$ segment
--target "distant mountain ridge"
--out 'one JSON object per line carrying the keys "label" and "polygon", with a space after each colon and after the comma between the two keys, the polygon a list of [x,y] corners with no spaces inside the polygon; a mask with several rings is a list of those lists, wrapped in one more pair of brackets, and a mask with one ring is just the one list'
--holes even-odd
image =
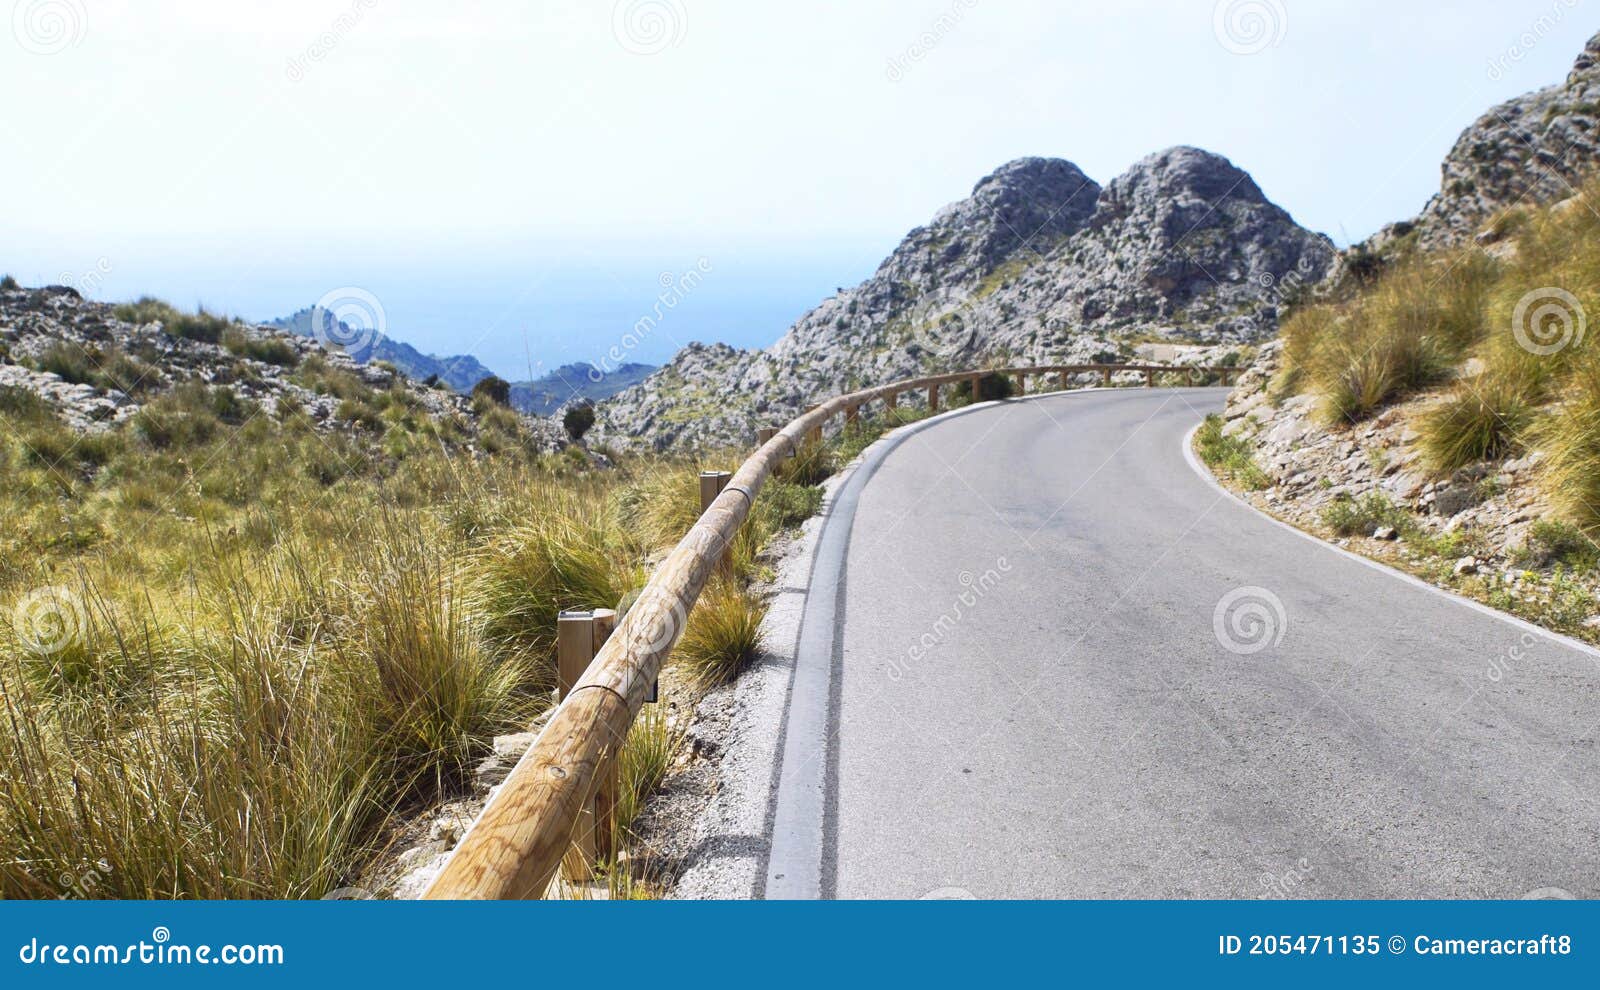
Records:
{"label": "distant mountain ridge", "polygon": [[539,415],[553,415],[564,406],[576,401],[598,402],[640,382],[657,370],[657,366],[640,363],[624,363],[607,372],[589,363],[580,362],[564,365],[532,381],[512,383],[512,405],[517,409]]}
{"label": "distant mountain ridge", "polygon": [[[492,375],[492,371],[471,355],[440,356],[424,354],[412,346],[377,332],[361,346],[343,349],[353,360],[362,364],[377,360],[389,362],[409,377],[419,381],[435,378],[459,392],[468,392],[479,381]],[[317,307],[307,307],[289,316],[268,321],[265,325],[320,339],[361,339],[365,336],[337,320],[330,311],[322,310],[323,327],[320,335],[314,325]]]}
{"label": "distant mountain ridge", "polygon": [[[270,321],[263,325],[322,340],[361,340],[361,346],[342,348],[358,364],[387,361],[408,377],[420,381],[435,379],[464,394],[494,373],[471,355],[440,356],[422,353],[413,346],[380,333],[365,335],[338,320],[328,311],[322,310],[322,334],[315,332],[316,307],[307,307],[289,316]],[[573,401],[599,401],[639,382],[656,370],[656,366],[631,361],[606,372],[591,364],[582,362],[566,364],[532,381],[512,382],[512,406],[524,412],[548,417]]]}

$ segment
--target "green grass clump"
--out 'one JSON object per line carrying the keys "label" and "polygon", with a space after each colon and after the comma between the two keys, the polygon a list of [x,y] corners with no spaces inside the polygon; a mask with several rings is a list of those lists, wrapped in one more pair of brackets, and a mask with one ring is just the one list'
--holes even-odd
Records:
{"label": "green grass clump", "polygon": [[1356,499],[1345,496],[1339,497],[1323,509],[1322,518],[1324,523],[1339,536],[1369,536],[1379,527],[1388,526],[1404,533],[1415,526],[1411,517],[1380,492],[1370,492]]}
{"label": "green grass clump", "polygon": [[1559,394],[1561,401],[1559,407],[1541,416],[1529,431],[1529,444],[1545,454],[1540,466],[1540,485],[1564,518],[1591,533],[1600,531],[1600,360],[1585,364]]}
{"label": "green grass clump", "polygon": [[246,332],[238,328],[228,328],[221,337],[222,344],[230,353],[253,360],[286,368],[294,368],[299,362],[299,353],[294,346],[285,340]]}
{"label": "green grass clump", "polygon": [[762,642],[761,624],[766,614],[766,605],[753,593],[731,582],[719,581],[704,591],[689,618],[687,627],[673,652],[674,662],[687,671],[700,686],[709,687],[729,682],[745,669],[757,656]]}
{"label": "green grass clump", "polygon": [[234,326],[234,320],[206,311],[202,306],[193,314],[182,312],[164,301],[146,296],[134,302],[116,306],[113,311],[117,319],[127,322],[141,324],[160,322],[166,332],[178,337],[214,344],[222,342],[224,334]]}
{"label": "green grass clump", "polygon": [[1247,440],[1224,433],[1224,418],[1218,414],[1209,414],[1195,434],[1195,449],[1203,461],[1222,477],[1235,482],[1248,489],[1257,490],[1271,487],[1272,480],[1255,462],[1251,445]]}
{"label": "green grass clump", "polygon": [[1515,378],[1507,375],[1486,373],[1459,383],[1441,400],[1427,408],[1415,421],[1419,446],[1426,466],[1436,473],[1445,473],[1478,461],[1502,458],[1518,452],[1521,438],[1532,420],[1535,406],[1528,400],[1528,388]]}
{"label": "green grass clump", "polygon": [[1516,562],[1522,566],[1538,568],[1560,565],[1574,572],[1590,572],[1600,565],[1600,548],[1594,540],[1574,525],[1557,520],[1542,519],[1532,523],[1525,544],[1513,555]]}
{"label": "green grass clump", "polygon": [[642,710],[630,730],[620,755],[618,766],[618,789],[615,820],[617,830],[624,835],[631,829],[649,796],[661,786],[682,743],[683,735],[672,723],[661,705],[651,705]]}

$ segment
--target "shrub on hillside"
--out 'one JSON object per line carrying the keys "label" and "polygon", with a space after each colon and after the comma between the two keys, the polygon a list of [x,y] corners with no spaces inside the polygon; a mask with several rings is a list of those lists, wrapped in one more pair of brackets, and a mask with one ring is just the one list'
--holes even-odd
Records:
{"label": "shrub on hillside", "polygon": [[1225,433],[1223,417],[1219,414],[1209,414],[1195,434],[1195,448],[1202,460],[1220,475],[1249,489],[1258,490],[1271,487],[1271,479],[1255,462],[1253,449],[1248,441]]}
{"label": "shrub on hillside", "polygon": [[955,404],[970,403],[976,401],[992,401],[1013,397],[1016,393],[1015,383],[1010,376],[996,372],[986,372],[978,378],[978,397],[974,400],[971,380],[964,380],[958,383],[953,390]]}
{"label": "shrub on hillside", "polygon": [[1324,509],[1322,515],[1323,521],[1339,536],[1369,536],[1379,527],[1386,526],[1401,530],[1409,529],[1412,521],[1403,510],[1396,506],[1384,495],[1378,492],[1370,492],[1356,499],[1346,496],[1338,497]]}
{"label": "shrub on hillside", "polygon": [[595,424],[596,416],[593,404],[585,400],[570,406],[564,412],[562,421],[564,429],[574,441],[580,440]]}
{"label": "shrub on hillside", "polygon": [[1600,565],[1600,548],[1595,541],[1575,526],[1556,520],[1538,520],[1532,524],[1524,544],[1514,555],[1515,560],[1523,566],[1541,568],[1556,564],[1577,571],[1589,571]]}
{"label": "shrub on hillside", "polygon": [[495,406],[509,406],[511,395],[511,387],[509,383],[500,377],[492,375],[481,380],[474,385],[471,392],[472,397],[481,405],[488,404]]}

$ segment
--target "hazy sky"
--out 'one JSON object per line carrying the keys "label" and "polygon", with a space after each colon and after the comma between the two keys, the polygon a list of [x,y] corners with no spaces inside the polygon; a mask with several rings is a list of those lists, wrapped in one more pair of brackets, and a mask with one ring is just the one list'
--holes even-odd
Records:
{"label": "hazy sky", "polygon": [[0,34],[0,91],[6,93],[0,266],[28,283],[70,279],[101,299],[152,293],[258,318],[284,314],[349,286],[381,299],[389,333],[433,352],[474,351],[502,373],[600,355],[654,304],[664,277],[700,266],[706,275],[635,355],[658,362],[690,338],[764,345],[835,287],[860,281],[901,237],[1002,162],[1025,154],[1067,157],[1103,183],[1152,150],[1187,142],[1228,155],[1301,222],[1344,243],[1416,211],[1438,184],[1438,163],[1461,129],[1494,102],[1560,79],[1600,21],[1595,0],[1483,0],[1455,3],[1252,0],[1086,3],[967,0],[754,3],[711,0],[472,4],[389,0],[0,0],[13,16]]}

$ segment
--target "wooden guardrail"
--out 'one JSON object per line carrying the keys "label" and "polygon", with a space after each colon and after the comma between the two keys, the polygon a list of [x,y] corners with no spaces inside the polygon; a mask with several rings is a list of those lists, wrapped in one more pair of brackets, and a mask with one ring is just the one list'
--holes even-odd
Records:
{"label": "wooden guardrail", "polygon": [[[1025,391],[1028,377],[1058,375],[1063,388],[1073,376],[1098,372],[1106,384],[1119,371],[1141,372],[1152,387],[1157,375],[1220,375],[1223,385],[1242,368],[1114,364],[1082,364],[1020,367],[961,372],[905,380],[836,397],[808,410],[766,439],[733,476],[702,487],[702,498],[710,501],[690,531],[657,568],[641,593],[582,672],[562,670],[561,700],[542,731],[467,832],[424,897],[432,899],[519,899],[543,897],[578,834],[580,822],[597,831],[609,802],[614,760],[638,711],[653,695],[657,674],[684,629],[691,609],[744,522],[761,488],[782,461],[821,437],[828,420],[843,413],[851,423],[865,404],[881,400],[892,410],[902,393],[926,390],[930,409],[939,409],[939,388],[969,381],[976,396],[981,378],[996,373],[1014,377]],[[592,831],[579,842],[579,854],[605,848]],[[575,630],[578,640],[590,634]]]}

